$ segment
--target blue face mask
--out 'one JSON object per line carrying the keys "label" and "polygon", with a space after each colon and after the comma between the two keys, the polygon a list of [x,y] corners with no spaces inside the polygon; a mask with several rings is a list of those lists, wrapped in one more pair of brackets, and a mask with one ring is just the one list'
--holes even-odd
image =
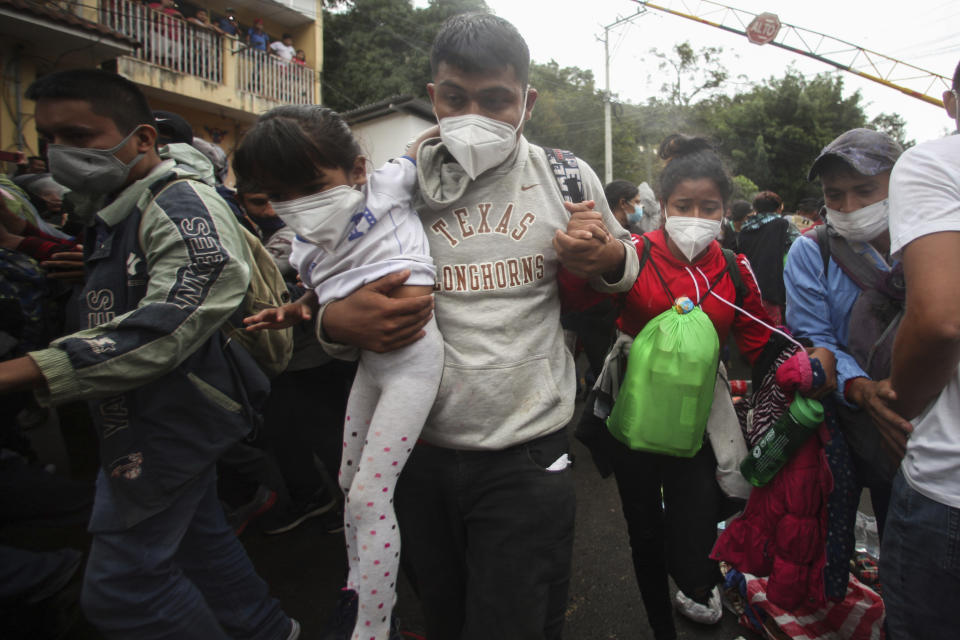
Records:
{"label": "blue face mask", "polygon": [[644,213],[643,206],[641,205],[635,205],[632,213],[628,214],[627,219],[628,224],[639,224],[643,217]]}

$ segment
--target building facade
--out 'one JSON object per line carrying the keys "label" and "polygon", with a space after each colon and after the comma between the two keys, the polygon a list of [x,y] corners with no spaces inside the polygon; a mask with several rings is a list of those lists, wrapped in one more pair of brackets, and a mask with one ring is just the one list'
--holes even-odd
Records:
{"label": "building facade", "polygon": [[[194,135],[218,144],[229,154],[260,113],[283,104],[311,104],[321,102],[319,71],[322,66],[322,0],[210,0],[147,3],[130,0],[93,0],[50,2],[31,0],[0,0],[0,63],[3,94],[7,106],[0,121],[0,149],[38,156],[42,148],[32,124],[33,106],[22,94],[36,77],[64,68],[97,67],[113,70],[141,86],[153,108],[177,112],[194,127]],[[292,36],[294,49],[304,52],[303,64],[272,54],[269,45],[286,34]],[[215,29],[197,22],[205,11]],[[248,35],[258,21],[262,26],[251,39]]]}

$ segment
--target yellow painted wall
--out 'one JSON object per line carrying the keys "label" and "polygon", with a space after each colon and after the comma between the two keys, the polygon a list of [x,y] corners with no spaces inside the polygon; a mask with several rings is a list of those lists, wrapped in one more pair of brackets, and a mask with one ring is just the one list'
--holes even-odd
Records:
{"label": "yellow painted wall", "polygon": [[[23,151],[28,155],[36,155],[38,150],[37,135],[33,119],[34,103],[23,98],[23,94],[36,77],[36,64],[30,56],[23,56],[17,59],[14,52],[13,43],[1,43],[0,48],[0,91],[2,91],[2,104],[0,104],[0,149],[7,151]],[[16,111],[17,83],[18,69],[19,71],[19,92],[21,99],[21,113],[22,131],[26,146],[24,149],[19,149],[17,143]]]}
{"label": "yellow painted wall", "polygon": [[[193,126],[194,135],[210,142],[215,142],[214,130],[224,133],[217,144],[226,152],[228,165],[232,162],[232,154],[243,135],[252,125],[252,121],[242,121],[212,110],[189,107],[182,104],[167,101],[148,95],[149,104],[153,110],[162,110],[174,112],[185,118]],[[232,169],[226,182],[229,186],[233,186]]]}

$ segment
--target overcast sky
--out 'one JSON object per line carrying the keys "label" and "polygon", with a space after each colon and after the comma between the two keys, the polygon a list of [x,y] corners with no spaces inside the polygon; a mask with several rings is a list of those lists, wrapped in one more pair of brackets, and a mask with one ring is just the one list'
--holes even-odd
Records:
{"label": "overcast sky", "polygon": [[[956,0],[912,0],[903,3],[886,0],[731,0],[733,7],[756,13],[767,11],[777,14],[782,22],[832,36],[951,78],[960,56],[960,3]],[[695,47],[720,46],[727,52],[724,61],[732,75],[745,74],[751,82],[782,74],[791,63],[803,74],[811,76],[834,68],[775,47],[752,45],[744,37],[654,10],[610,31],[611,69],[611,90],[625,100],[640,104],[658,93],[664,78],[649,50],[653,47],[665,52],[686,39]],[[603,34],[603,26],[634,13],[639,5],[629,0],[486,0],[492,11],[512,22],[526,38],[534,61],[547,62],[552,58],[562,65],[593,69],[599,89],[604,85],[603,43],[597,38]],[[846,93],[861,90],[868,117],[889,111],[900,114],[907,122],[908,137],[920,141],[941,136],[953,128],[943,109],[842,71],[833,71],[843,75]],[[660,0],[657,4],[680,9],[680,0]],[[693,13],[698,11],[698,0],[684,0]]]}

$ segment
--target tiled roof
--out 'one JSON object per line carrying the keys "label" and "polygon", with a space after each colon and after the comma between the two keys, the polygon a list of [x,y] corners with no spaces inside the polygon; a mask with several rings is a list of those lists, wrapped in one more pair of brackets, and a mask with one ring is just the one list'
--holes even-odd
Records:
{"label": "tiled roof", "polygon": [[408,95],[396,95],[385,99],[359,107],[341,114],[348,124],[355,124],[393,112],[400,111],[411,113],[429,120],[434,119],[432,107],[429,101]]}
{"label": "tiled roof", "polygon": [[52,2],[43,2],[27,0],[0,0],[0,8],[9,8],[22,11],[41,18],[45,18],[59,23],[64,24],[92,33],[107,37],[138,48],[141,44],[136,39],[97,23],[81,18],[74,14],[57,6]]}

